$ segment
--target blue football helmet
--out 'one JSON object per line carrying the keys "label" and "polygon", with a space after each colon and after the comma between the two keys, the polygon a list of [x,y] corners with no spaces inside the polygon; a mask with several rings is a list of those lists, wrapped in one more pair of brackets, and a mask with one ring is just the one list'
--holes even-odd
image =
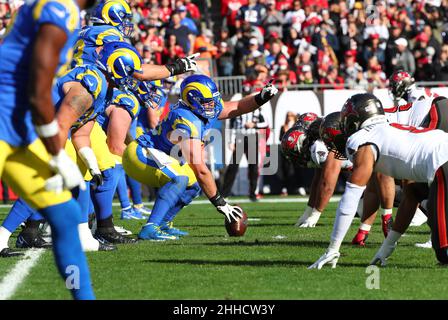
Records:
{"label": "blue football helmet", "polygon": [[100,3],[96,8],[92,17],[91,18],[91,22],[99,24],[107,24],[117,28],[125,37],[129,37],[132,35],[134,26],[132,22],[133,17],[132,12],[128,4],[125,0],[105,0]]}
{"label": "blue football helmet", "polygon": [[212,79],[204,75],[191,75],[184,79],[180,87],[181,101],[191,109],[193,113],[201,117],[211,119],[216,117],[221,112],[223,105],[221,95]]}
{"label": "blue football helmet", "polygon": [[99,68],[106,72],[118,88],[124,91],[135,91],[137,83],[133,77],[134,72],[142,73],[142,59],[139,54],[133,46],[125,42],[118,41],[114,41],[105,44],[99,54],[97,62]]}
{"label": "blue football helmet", "polygon": [[166,97],[167,95],[163,88],[162,82],[159,80],[157,81],[143,81],[139,82],[137,89],[135,93],[138,97],[144,104],[145,107],[148,108],[157,109],[162,106],[163,101],[166,101]]}

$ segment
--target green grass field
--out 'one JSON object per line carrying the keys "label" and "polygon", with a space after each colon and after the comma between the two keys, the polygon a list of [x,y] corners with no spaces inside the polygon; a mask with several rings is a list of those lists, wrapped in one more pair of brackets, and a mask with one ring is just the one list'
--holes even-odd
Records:
{"label": "green grass field", "polygon": [[[317,227],[313,229],[299,229],[292,227],[304,209],[305,203],[253,203],[241,205],[252,219],[246,234],[243,238],[227,238],[222,218],[211,205],[192,205],[184,210],[176,220],[176,225],[190,232],[190,236],[178,241],[165,243],[141,242],[135,245],[122,245],[117,252],[87,253],[97,299],[361,299],[448,299],[448,269],[437,265],[433,250],[414,248],[414,242],[425,242],[428,238],[428,226],[411,228],[403,238],[394,254],[389,260],[389,266],[380,270],[380,290],[370,290],[366,288],[366,267],[383,240],[379,224],[374,225],[366,248],[353,247],[349,244],[358,227],[359,219],[355,219],[354,223],[341,250],[341,255],[337,269],[306,270],[327,248],[337,203],[332,203],[322,217]],[[13,299],[69,299],[70,297],[56,271],[51,252],[46,252],[14,295]],[[4,276],[20,259],[0,259],[0,279]],[[120,222],[117,209],[116,223],[137,233],[144,222]],[[2,220],[8,209],[0,209]],[[15,237],[9,245],[14,245]]]}

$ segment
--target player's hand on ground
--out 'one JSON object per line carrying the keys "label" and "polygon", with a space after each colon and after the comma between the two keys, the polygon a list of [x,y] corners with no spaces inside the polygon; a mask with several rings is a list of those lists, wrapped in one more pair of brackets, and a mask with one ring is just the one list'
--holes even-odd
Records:
{"label": "player's hand on ground", "polygon": [[321,213],[317,211],[313,211],[309,217],[298,226],[301,228],[314,228],[319,220]]}
{"label": "player's hand on ground", "polygon": [[216,207],[219,213],[223,214],[229,222],[235,221],[243,217],[243,212],[241,208],[237,206],[233,206],[227,203],[225,205]]}
{"label": "player's hand on ground", "polygon": [[315,263],[308,267],[308,269],[319,269],[319,270],[326,264],[330,264],[333,269],[336,268],[336,265],[340,256],[340,253],[336,251],[328,251],[318,259]]}
{"label": "player's hand on ground", "polygon": [[92,185],[92,186],[94,190],[103,184],[104,178],[100,170],[90,169],[90,173],[92,176],[92,181],[91,179]]}
{"label": "player's hand on ground", "polygon": [[49,164],[51,168],[56,174],[56,175],[49,178],[46,182],[46,190],[51,191],[58,192],[62,192],[63,189],[68,189],[70,190],[78,186],[82,190],[86,189],[84,178],[81,173],[78,167],[71,159],[63,149],[56,155],[51,157]]}
{"label": "player's hand on ground", "polygon": [[370,265],[377,265],[379,262],[381,266],[386,266],[388,257],[392,254],[396,247],[397,243],[391,244],[384,241],[382,245],[370,263]]}

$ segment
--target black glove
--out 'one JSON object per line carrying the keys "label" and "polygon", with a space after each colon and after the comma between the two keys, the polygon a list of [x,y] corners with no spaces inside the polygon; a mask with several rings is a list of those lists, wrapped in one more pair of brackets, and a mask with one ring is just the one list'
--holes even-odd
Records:
{"label": "black glove", "polygon": [[90,172],[92,176],[91,185],[93,189],[94,190],[95,190],[100,186],[104,183],[103,182],[104,179],[101,172],[95,172],[91,170],[90,171]]}
{"label": "black glove", "polygon": [[173,76],[181,74],[192,71],[194,72],[197,71],[197,64],[195,60],[195,59],[201,54],[197,53],[187,57],[178,59],[173,62],[173,63],[165,65],[166,67],[169,71],[171,76]]}
{"label": "black glove", "polygon": [[260,106],[264,105],[264,104],[270,100],[278,93],[278,89],[273,85],[273,80],[272,80],[267,84],[265,85],[261,91],[255,97],[256,103]]}

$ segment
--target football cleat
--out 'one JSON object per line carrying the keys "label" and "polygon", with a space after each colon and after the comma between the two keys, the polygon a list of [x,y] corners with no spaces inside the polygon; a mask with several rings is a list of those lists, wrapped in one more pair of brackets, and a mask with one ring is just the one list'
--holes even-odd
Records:
{"label": "football cleat", "polygon": [[94,236],[100,243],[107,244],[133,244],[137,242],[137,240],[133,238],[127,237],[119,233],[114,229],[116,228],[98,228],[95,233]]}
{"label": "football cleat", "polygon": [[5,248],[0,251],[0,257],[2,258],[6,258],[22,256],[24,255],[24,253],[15,251],[13,251],[9,248]]}
{"label": "football cleat", "polygon": [[184,231],[181,230],[174,227],[173,226],[173,222],[167,222],[169,223],[164,223],[160,228],[161,231],[165,232],[170,235],[175,236],[188,236],[189,234],[188,232]]}
{"label": "football cleat", "polygon": [[358,231],[354,238],[353,237],[352,243],[353,245],[364,246],[365,246],[365,244],[369,234],[369,231],[358,229]]}
{"label": "football cleat", "polygon": [[381,217],[382,221],[382,230],[385,238],[388,234],[392,227],[393,221],[392,214],[386,214]]}
{"label": "football cleat", "polygon": [[427,217],[424,213],[420,208],[417,208],[417,209],[412,220],[410,224],[411,227],[417,227],[422,225],[428,221]]}
{"label": "football cleat", "polygon": [[113,245],[114,244],[110,244],[102,243],[100,241],[98,251],[113,251],[117,250],[117,246]]}
{"label": "football cleat", "polygon": [[156,241],[177,240],[179,239],[179,237],[172,235],[169,234],[161,230],[160,226],[158,226],[153,223],[147,223],[142,229],[138,235],[139,239]]}
{"label": "football cleat", "polygon": [[123,235],[132,235],[132,232],[131,231],[124,228],[120,226],[114,226],[115,230],[119,233]]}
{"label": "football cleat", "polygon": [[51,242],[48,242],[44,240],[40,234],[37,234],[37,235],[33,237],[27,234],[19,234],[16,241],[16,247],[19,248],[40,248],[47,249],[52,247],[52,246]]}
{"label": "football cleat", "polygon": [[146,218],[138,211],[134,210],[132,207],[128,207],[121,210],[121,217],[119,217],[123,220],[141,220]]}
{"label": "football cleat", "polygon": [[142,204],[138,204],[140,205],[133,205],[133,207],[134,211],[139,212],[141,215],[149,217],[151,214],[152,210],[146,207]]}

